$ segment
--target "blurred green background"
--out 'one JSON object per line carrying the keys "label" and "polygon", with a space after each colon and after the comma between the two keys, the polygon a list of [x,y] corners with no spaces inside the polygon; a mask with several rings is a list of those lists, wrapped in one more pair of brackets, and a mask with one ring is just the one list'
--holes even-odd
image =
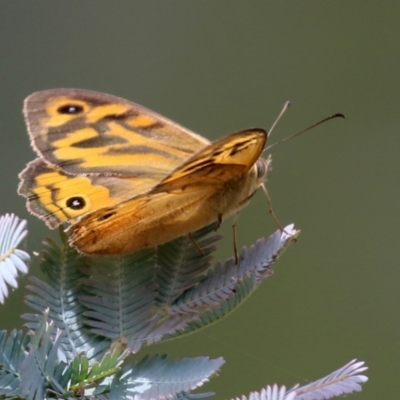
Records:
{"label": "blurred green background", "polygon": [[[217,1],[24,1],[0,2],[0,188],[0,213],[13,212],[29,220],[28,250],[40,250],[42,240],[50,234],[42,222],[27,213],[24,199],[17,195],[18,172],[35,156],[30,147],[21,112],[23,99],[34,91],[59,87],[75,87],[100,91],[120,96],[146,106],[211,139],[245,128],[270,126],[285,101],[293,103],[270,140],[278,140],[336,112],[345,112],[348,120],[335,120],[273,149],[273,168],[268,184],[275,211],[283,225],[293,221],[303,232],[276,265],[275,274],[235,313],[206,330],[183,339],[145,349],[150,352],[167,352],[173,357],[208,355],[212,357],[223,356],[227,361],[219,377],[214,377],[204,389],[216,391],[219,398],[228,398],[259,389],[270,382],[291,385],[322,377],[355,357],[367,361],[369,380],[362,393],[352,396],[361,399],[398,398],[400,391],[399,375],[400,337],[400,302],[397,228],[398,224],[399,182],[400,2],[354,1],[319,2]],[[260,191],[239,218],[239,245],[249,245],[259,237],[271,234],[277,228],[268,215],[267,202]],[[1,328],[20,327],[24,291],[18,289],[0,309]],[[232,253],[231,225],[228,221],[222,229],[226,236],[218,256],[223,259]],[[30,272],[38,273],[36,260]]]}

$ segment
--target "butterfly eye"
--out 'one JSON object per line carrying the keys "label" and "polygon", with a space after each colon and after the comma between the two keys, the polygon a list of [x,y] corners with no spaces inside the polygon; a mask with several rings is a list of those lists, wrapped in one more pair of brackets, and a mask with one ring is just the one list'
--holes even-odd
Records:
{"label": "butterfly eye", "polygon": [[86,202],[85,201],[82,197],[78,196],[77,196],[69,198],[66,202],[66,206],[71,209],[75,210],[79,210],[84,208],[86,206]]}
{"label": "butterfly eye", "polygon": [[83,106],[76,104],[65,104],[67,105],[60,106],[57,110],[58,113],[61,114],[70,114],[74,115],[82,113],[84,109]]}
{"label": "butterfly eye", "polygon": [[256,165],[257,177],[258,179],[262,179],[266,177],[268,169],[268,164],[267,160],[261,159],[261,158],[256,161]]}

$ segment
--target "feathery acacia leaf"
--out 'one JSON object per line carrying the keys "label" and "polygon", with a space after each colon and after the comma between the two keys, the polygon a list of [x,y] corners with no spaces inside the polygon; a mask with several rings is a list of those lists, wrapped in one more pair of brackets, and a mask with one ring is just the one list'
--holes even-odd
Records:
{"label": "feathery acacia leaf", "polygon": [[[282,232],[277,230],[268,240],[260,239],[255,245],[243,249],[237,266],[232,258],[211,268],[211,255],[215,250],[219,235],[209,235],[214,227],[208,227],[193,234],[195,243],[188,237],[182,237],[159,247],[123,257],[96,258],[82,256],[68,246],[64,234],[62,247],[50,240],[45,246],[42,268],[48,278],[48,283],[32,277],[30,287],[33,293],[27,297],[27,303],[40,314],[28,314],[24,316],[33,332],[33,336],[26,336],[14,331],[7,337],[6,332],[0,332],[0,395],[10,399],[19,396],[31,400],[56,397],[104,400],[125,398],[138,400],[167,399],[191,400],[209,397],[211,393],[192,394],[191,391],[200,386],[223,365],[223,358],[212,360],[206,357],[174,361],[162,356],[147,356],[140,361],[121,366],[128,353],[138,351],[142,345],[192,332],[222,318],[239,305],[266,278],[272,274],[271,266],[287,246],[299,233],[290,225]],[[297,386],[289,390],[274,385],[250,394],[250,400],[321,400],[360,390],[367,378],[359,373],[365,370],[364,363],[354,361],[322,379],[302,387]],[[21,237],[22,228],[13,236]]]}
{"label": "feathery acacia leaf", "polygon": [[365,375],[360,374],[367,369],[363,361],[352,360],[344,366],[321,379],[304,386],[295,387],[290,390],[296,393],[295,400],[323,400],[344,395],[345,394],[361,391],[361,384],[365,383],[368,379]]}
{"label": "feathery acacia leaf", "polygon": [[15,396],[19,394],[20,376],[20,367],[25,357],[25,353],[27,350],[27,346],[29,342],[29,336],[24,335],[22,331],[13,330],[8,337],[6,331],[0,331],[0,396]]}
{"label": "feathery acacia leaf", "polygon": [[143,400],[171,398],[181,392],[187,392],[200,386],[209,380],[210,376],[218,371],[224,362],[222,358],[211,360],[207,357],[199,357],[191,359],[173,360],[166,360],[166,356],[157,356],[146,357],[138,363],[134,362],[127,366],[116,376],[111,387],[110,399],[116,398],[115,393],[120,393],[123,386],[128,398],[135,398]]}
{"label": "feathery acacia leaf", "polygon": [[283,232],[278,230],[267,239],[259,239],[256,244],[242,249],[238,265],[235,264],[234,258],[230,258],[222,265],[219,261],[214,268],[209,270],[207,276],[194,287],[185,292],[176,301],[169,310],[170,315],[192,313],[192,317],[186,328],[174,334],[167,334],[165,338],[175,337],[201,328],[225,316],[240,304],[267,277],[273,274],[271,267],[285,248],[296,238],[299,232],[294,229],[293,225],[288,225]]}
{"label": "feathery acacia leaf", "polygon": [[41,314],[24,314],[23,318],[27,321],[26,325],[32,329],[36,329],[45,310],[49,308],[49,317],[61,332],[60,340],[61,344],[59,356],[65,361],[69,361],[84,350],[88,358],[95,360],[101,358],[111,342],[91,334],[85,326],[83,312],[87,309],[79,302],[79,296],[84,293],[82,286],[78,281],[85,276],[80,270],[82,263],[82,257],[67,245],[65,235],[62,234],[63,243],[60,247],[51,239],[45,242],[42,261],[42,268],[48,279],[48,284],[35,277],[30,277],[31,284],[27,286],[34,294],[26,296],[26,303]]}
{"label": "feathery acacia leaf", "polygon": [[5,298],[7,298],[9,293],[8,285],[15,289],[18,287],[17,278],[19,273],[26,274],[28,270],[27,264],[30,260],[30,256],[24,251],[17,248],[20,244],[27,234],[26,225],[26,220],[21,220],[13,214],[7,214],[0,217],[0,303],[4,303]]}
{"label": "feathery acacia leaf", "polygon": [[[216,243],[223,237],[220,235],[214,235],[210,237],[204,237],[215,230],[217,224],[213,224],[194,233],[191,240],[188,235],[184,236],[160,246],[157,249],[157,262],[158,266],[157,273],[157,281],[159,284],[159,294],[157,298],[157,302],[160,307],[171,305],[183,292],[196,284],[203,278],[205,273],[211,264],[212,258],[211,254],[217,249]],[[193,241],[198,245],[196,246]]]}
{"label": "feathery acacia leaf", "polygon": [[87,295],[80,296],[80,301],[85,307],[85,323],[89,326],[92,333],[130,346],[132,351],[138,351],[148,333],[157,323],[158,317],[154,315],[155,300],[157,293],[157,284],[155,280],[155,270],[154,251],[143,251],[129,256],[108,258],[106,259],[99,257],[87,259],[88,266],[85,270],[86,278],[82,279]]}
{"label": "feathery acacia leaf", "polygon": [[275,384],[264,388],[259,392],[253,392],[247,397],[245,396],[237,397],[233,400],[321,400],[325,400],[354,392],[361,391],[361,385],[369,379],[365,376],[359,374],[368,368],[364,366],[364,362],[357,362],[353,359],[351,362],[323,378],[301,387],[298,384],[288,391],[284,385],[280,387]]}
{"label": "feathery acacia leaf", "polygon": [[[216,249],[215,242],[220,239],[219,235],[204,237],[215,229],[213,225],[193,234],[194,240],[203,249],[203,255],[188,237],[181,237],[156,249],[147,250],[131,255],[120,257],[92,257],[87,259],[85,271],[87,278],[82,280],[86,290],[89,294],[80,297],[81,302],[88,310],[84,313],[87,318],[85,322],[91,327],[91,332],[108,338],[121,344],[125,344],[130,351],[137,352],[144,343],[151,344],[158,341],[167,333],[171,333],[182,329],[186,324],[188,317],[170,316],[165,310],[165,305],[185,290],[203,278],[204,272],[210,265],[210,253]],[[186,280],[191,283],[186,284]]]}
{"label": "feathery acacia leaf", "polygon": [[220,261],[213,269],[209,269],[207,277],[200,282],[197,286],[187,291],[180,297],[176,301],[170,311],[171,314],[179,312],[183,313],[197,311],[197,309],[203,310],[217,304],[222,300],[225,300],[237,291],[237,287],[244,278],[249,276],[254,273],[256,279],[254,283],[260,283],[268,276],[272,274],[271,267],[281,253],[294,238],[298,236],[298,231],[294,230],[293,225],[288,225],[283,232],[278,230],[267,239],[259,239],[256,244],[247,248],[243,248],[239,258],[239,263],[236,265],[233,258],[229,258],[222,267]]}
{"label": "feathery acacia leaf", "polygon": [[58,364],[58,359],[57,354],[60,343],[61,331],[55,328],[53,321],[48,321],[48,312],[45,312],[34,333],[29,344],[29,351],[21,365],[20,370],[21,383],[20,384],[20,395],[28,400],[41,400],[45,398],[46,387],[49,387],[54,390],[58,391],[61,389],[57,382],[53,379],[53,374]]}
{"label": "feathery acacia leaf", "polygon": [[269,385],[264,388],[259,392],[251,392],[249,396],[247,397],[243,395],[232,400],[296,400],[296,393],[294,392],[289,393],[284,385],[280,387],[275,384],[273,386]]}

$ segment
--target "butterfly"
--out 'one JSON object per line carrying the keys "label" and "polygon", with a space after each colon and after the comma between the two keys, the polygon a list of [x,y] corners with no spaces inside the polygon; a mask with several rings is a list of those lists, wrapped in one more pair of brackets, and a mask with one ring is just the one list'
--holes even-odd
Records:
{"label": "butterfly", "polygon": [[53,229],[68,222],[69,244],[85,254],[114,255],[127,254],[146,248],[152,248],[216,222],[221,223],[223,219],[244,207],[266,179],[271,160],[260,157],[268,136],[264,129],[250,129],[231,134],[212,142],[166,118],[139,105],[111,95],[78,89],[53,89],[32,94],[24,101],[24,114],[32,146],[38,156],[20,174],[19,193],[27,198],[27,209]]}

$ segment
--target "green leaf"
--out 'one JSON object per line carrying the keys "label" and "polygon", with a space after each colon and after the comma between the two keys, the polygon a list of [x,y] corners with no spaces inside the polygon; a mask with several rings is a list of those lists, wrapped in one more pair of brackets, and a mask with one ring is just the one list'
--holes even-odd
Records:
{"label": "green leaf", "polygon": [[70,376],[71,382],[69,390],[75,393],[84,392],[86,388],[91,386],[94,383],[102,380],[106,377],[114,374],[121,369],[117,366],[120,364],[121,350],[115,348],[112,352],[110,351],[105,354],[102,360],[99,361],[90,366],[87,358],[83,354],[76,356],[72,363],[72,366]]}

